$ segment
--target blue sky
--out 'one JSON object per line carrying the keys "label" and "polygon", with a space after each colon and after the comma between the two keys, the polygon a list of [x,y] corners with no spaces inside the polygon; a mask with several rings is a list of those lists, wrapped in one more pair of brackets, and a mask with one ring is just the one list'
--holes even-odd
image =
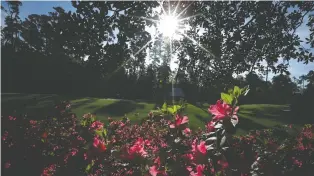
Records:
{"label": "blue sky", "polygon": [[[20,9],[20,15],[23,20],[29,15],[32,14],[49,14],[47,13],[53,11],[53,7],[60,6],[66,10],[67,11],[71,10],[72,11],[76,10],[72,7],[72,6],[70,1],[40,1],[42,2],[34,1],[25,1],[21,2],[23,3],[22,7]],[[306,65],[302,63],[299,63],[295,60],[290,60],[290,64],[289,71],[291,72],[292,76],[298,77],[303,74],[307,74],[310,70],[314,70],[314,63],[309,63],[311,64]],[[297,31],[298,34],[303,41],[307,35],[309,35],[309,31],[305,24],[305,22]],[[3,13],[1,13],[1,26],[4,24]],[[4,2],[3,1],[0,3],[6,7]],[[305,44],[304,45],[307,49],[309,46]],[[269,76],[271,77],[274,75],[272,74]]]}

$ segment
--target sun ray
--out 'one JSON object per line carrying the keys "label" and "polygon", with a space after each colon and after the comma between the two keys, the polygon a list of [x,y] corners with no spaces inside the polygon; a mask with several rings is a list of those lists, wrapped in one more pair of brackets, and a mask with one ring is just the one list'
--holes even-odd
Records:
{"label": "sun ray", "polygon": [[159,20],[152,19],[144,17],[133,16],[139,18],[140,18],[153,22],[157,24],[159,21]]}
{"label": "sun ray", "polygon": [[204,47],[195,40],[187,35],[183,33],[180,33],[183,35],[188,39],[194,43],[203,50],[205,51],[212,56],[212,57],[217,58],[213,53]]}
{"label": "sun ray", "polygon": [[[130,56],[133,58],[141,52],[152,42],[156,39],[159,40],[169,41],[170,46],[169,63],[173,60],[173,52],[177,53],[176,52],[183,47],[183,45],[180,40],[182,37],[192,41],[195,45],[199,47],[211,56],[216,58],[214,54],[209,50],[204,47],[198,42],[194,39],[186,34],[186,32],[189,28],[188,24],[184,24],[184,21],[191,19],[198,16],[203,15],[202,12],[192,16],[184,17],[183,15],[192,4],[193,2],[187,4],[182,11],[178,12],[180,4],[180,0],[177,4],[173,4],[174,7],[171,6],[170,0],[166,0],[168,1],[168,7],[167,11],[164,7],[164,1],[158,1],[161,10],[161,14],[159,14],[159,20],[157,20],[145,17],[137,17],[154,23],[158,26],[154,37],[144,45],[135,53]],[[130,59],[125,60],[111,75],[115,73],[119,70],[124,66],[130,62]],[[172,43],[173,45],[174,41],[179,41],[179,48],[173,48]],[[172,76],[175,76],[177,71],[174,68]],[[175,79],[172,79],[172,87],[173,89]]]}
{"label": "sun ray", "polygon": [[171,4],[169,0],[168,1],[168,15],[172,14],[171,13]]}
{"label": "sun ray", "polygon": [[182,44],[180,40],[178,40],[179,46],[180,47],[176,50],[180,50],[178,49],[182,48],[183,45]]}
{"label": "sun ray", "polygon": [[177,9],[180,3],[180,0],[177,2],[177,4],[172,14],[174,16],[175,16]]}
{"label": "sun ray", "polygon": [[163,1],[161,2],[157,2],[159,3],[162,10],[163,14],[166,14],[166,12],[163,6]]}
{"label": "sun ray", "polygon": [[[159,33],[158,33],[150,40],[142,47],[134,54],[131,55],[134,57],[138,54],[144,49],[159,36]],[[116,70],[114,70],[111,74],[107,75],[107,79],[108,79],[117,72],[131,60],[129,59],[125,60]]]}
{"label": "sun ray", "polygon": [[177,15],[176,17],[178,20],[181,15],[182,14],[187,10],[189,6],[191,6],[193,2],[191,3]]}
{"label": "sun ray", "polygon": [[202,15],[201,13],[194,15],[184,18],[178,19],[179,23],[180,22],[191,19],[192,18]]}

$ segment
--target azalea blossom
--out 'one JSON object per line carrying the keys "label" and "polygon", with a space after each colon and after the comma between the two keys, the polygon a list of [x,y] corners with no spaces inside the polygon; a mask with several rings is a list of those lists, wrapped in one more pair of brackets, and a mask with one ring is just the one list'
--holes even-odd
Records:
{"label": "azalea blossom", "polygon": [[35,120],[30,120],[30,124],[32,125],[36,125],[37,121]]}
{"label": "azalea blossom", "polygon": [[128,148],[128,153],[131,159],[134,158],[135,155],[139,155],[143,157],[144,157],[148,154],[147,153],[144,149],[144,145],[145,143],[143,139],[144,138],[138,138],[138,139],[132,147],[131,146],[129,150]]}
{"label": "azalea blossom", "polygon": [[7,162],[6,162],[4,167],[7,169],[10,168],[11,164],[9,161]]}
{"label": "azalea blossom", "polygon": [[154,163],[158,164],[159,167],[161,163],[159,155],[154,161]]}
{"label": "azalea blossom", "polygon": [[106,147],[103,140],[102,142],[98,137],[99,136],[95,136],[94,138],[93,145],[96,149],[97,148],[102,152],[104,152],[106,149]]}
{"label": "azalea blossom", "polygon": [[205,155],[207,152],[205,144],[205,141],[201,141],[199,145],[197,145],[197,150],[201,153]]}
{"label": "azalea blossom", "polygon": [[[232,108],[233,107],[229,105],[220,100],[219,99],[216,103],[216,105],[211,105],[208,110],[210,113],[214,115],[213,120],[221,120],[228,116],[231,116]],[[236,118],[237,120],[237,116],[236,115],[239,108],[240,107],[235,107],[233,111],[232,117]]]}
{"label": "azalea blossom", "polygon": [[166,175],[166,172],[165,171],[161,171],[157,170],[157,166],[153,165],[155,166],[150,167],[149,172],[152,176],[162,175]]}
{"label": "azalea blossom", "polygon": [[103,129],[104,125],[102,122],[98,121],[94,121],[91,125],[90,127],[90,131],[92,129],[96,130],[100,130]]}
{"label": "azalea blossom", "polygon": [[47,132],[44,132],[41,137],[43,138],[47,138],[48,134]]}
{"label": "azalea blossom", "polygon": [[197,145],[196,138],[192,143],[192,151],[194,154],[198,153],[198,152],[202,154],[206,154],[207,150],[206,149],[205,141],[201,141],[199,145]]}
{"label": "azalea blossom", "polygon": [[84,160],[87,160],[88,157],[86,152],[85,154],[84,152],[83,157],[84,155]]}
{"label": "azalea blossom", "polygon": [[170,128],[175,128],[180,126],[181,125],[185,124],[189,122],[189,120],[187,116],[183,116],[183,117],[178,114],[177,114],[175,118],[175,123],[174,124],[170,124]]}
{"label": "azalea blossom", "polygon": [[217,163],[220,165],[222,169],[224,169],[228,167],[229,166],[228,162],[223,160],[219,160]]}
{"label": "azalea blossom", "polygon": [[5,131],[2,137],[2,140],[5,141],[8,137],[9,134],[8,131]]}
{"label": "azalea blossom", "polygon": [[299,167],[302,167],[302,163],[303,165],[302,161],[297,160],[295,157],[292,157],[293,163],[294,164]]}
{"label": "azalea blossom", "polygon": [[189,128],[185,128],[183,131],[183,133],[187,136],[191,134],[191,130]]}
{"label": "azalea blossom", "polygon": [[208,132],[213,132],[215,130],[214,123],[213,121],[209,121],[211,122],[207,123],[206,128]]}
{"label": "azalea blossom", "polygon": [[52,164],[48,167],[44,168],[43,173],[42,172],[41,176],[49,176],[54,175],[54,174],[56,170],[56,164]]}
{"label": "azalea blossom", "polygon": [[72,156],[74,156],[78,153],[78,149],[74,148],[72,148],[71,153]]}
{"label": "azalea blossom", "polygon": [[191,176],[201,176],[205,175],[203,174],[205,166],[203,165],[197,165],[196,170],[196,172],[193,171],[191,172],[190,173]]}
{"label": "azalea blossom", "polygon": [[16,117],[11,116],[7,117],[10,119],[8,120],[16,120]]}

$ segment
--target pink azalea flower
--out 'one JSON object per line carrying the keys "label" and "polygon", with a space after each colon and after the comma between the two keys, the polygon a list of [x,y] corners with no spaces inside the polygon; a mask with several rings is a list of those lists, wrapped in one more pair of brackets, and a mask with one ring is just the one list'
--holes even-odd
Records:
{"label": "pink azalea flower", "polygon": [[101,122],[99,121],[95,121],[91,124],[90,129],[99,130],[101,130],[104,126],[105,125]]}
{"label": "pink azalea flower", "polygon": [[205,144],[205,141],[201,141],[199,145],[197,145],[197,150],[201,153],[205,155],[207,152]]}
{"label": "pink azalea flower", "polygon": [[44,132],[41,137],[43,138],[47,138],[48,137],[48,133],[46,132]]}
{"label": "pink azalea flower", "polygon": [[149,140],[145,140],[144,142],[146,146],[150,146],[151,145],[151,141]]}
{"label": "pink azalea flower", "polygon": [[160,172],[157,170],[157,166],[153,165],[155,166],[150,167],[149,172],[152,176],[158,176],[156,175]]}
{"label": "pink azalea flower", "polygon": [[194,154],[185,154],[184,157],[191,161],[193,161],[195,159],[193,155]]}
{"label": "pink azalea flower", "polygon": [[93,145],[96,149],[97,147],[98,146],[100,141],[96,135],[94,138]]}
{"label": "pink azalea flower", "polygon": [[32,125],[36,125],[37,123],[37,121],[35,120],[30,120],[30,124]]}
{"label": "pink azalea flower", "polygon": [[154,163],[158,164],[159,167],[161,163],[159,155],[154,161]]}
{"label": "pink azalea flower", "polygon": [[225,103],[220,100],[219,99],[216,103],[216,105],[211,105],[208,110],[209,110],[210,113],[214,115],[214,118],[212,118],[216,120],[220,120],[222,119],[226,116],[231,112],[231,108],[230,105],[229,105]]}
{"label": "pink azalea flower", "polygon": [[54,175],[54,173],[56,170],[56,166],[57,165],[53,164],[48,167],[44,168],[43,173],[42,172],[41,176],[49,176]]}
{"label": "pink azalea flower", "polygon": [[157,170],[157,166],[153,165],[155,166],[150,167],[149,172],[152,176],[162,175],[166,175],[166,172],[165,171],[161,171]]}
{"label": "pink azalea flower", "polygon": [[81,136],[77,136],[77,140],[81,141],[85,141]]}
{"label": "pink azalea flower", "polygon": [[9,134],[8,135],[8,131],[5,131],[2,137],[2,140],[5,141],[7,139]]}
{"label": "pink azalea flower", "polygon": [[223,169],[227,168],[229,166],[228,162],[223,160],[219,160],[218,163],[221,167]]}
{"label": "pink azalea flower", "polygon": [[[216,105],[211,105],[208,110],[209,110],[210,113],[214,115],[213,120],[221,120],[225,118],[226,116],[230,116],[232,111],[232,107],[229,105],[220,100],[219,99],[216,103]],[[240,107],[236,107],[233,112],[232,116],[236,116],[234,117],[237,118],[236,115],[239,108]]]}
{"label": "pink azalea flower", "polygon": [[191,146],[193,154],[194,153],[195,153],[197,149],[196,139],[194,139]]}
{"label": "pink azalea flower", "polygon": [[215,130],[214,123],[213,121],[209,121],[211,122],[207,123],[206,127],[208,132],[213,132]]}
{"label": "pink azalea flower", "polygon": [[191,134],[191,130],[189,128],[185,128],[183,131],[185,135],[190,135]]}
{"label": "pink azalea flower", "polygon": [[7,162],[6,162],[4,167],[7,169],[10,168],[11,164],[9,161]]}
{"label": "pink azalea flower", "polygon": [[74,156],[78,153],[78,149],[74,148],[72,148],[71,155]]}
{"label": "pink azalea flower", "polygon": [[53,149],[53,151],[55,151],[61,147],[57,146],[54,146]]}
{"label": "pink azalea flower", "polygon": [[8,120],[16,120],[16,117],[11,116],[7,117],[10,119]]}
{"label": "pink azalea flower", "polygon": [[96,149],[97,148],[102,152],[104,152],[106,150],[106,146],[105,146],[104,142],[99,139],[98,136],[95,136],[94,138],[93,145]]}
{"label": "pink azalea flower", "polygon": [[296,159],[294,158],[296,157],[292,157],[293,161],[293,165],[294,164],[299,167],[302,167],[302,163],[303,165],[302,161],[300,161]]}
{"label": "pink azalea flower", "polygon": [[132,147],[131,146],[129,150],[128,148],[128,152],[129,154],[131,159],[135,157],[133,156],[137,154],[139,155],[143,157],[144,157],[148,154],[147,153],[144,149],[144,145],[145,143],[143,139],[144,138],[138,138],[138,139]]}
{"label": "pink azalea flower", "polygon": [[205,166],[203,165],[197,165],[196,170],[197,171],[196,174],[193,170],[190,174],[192,176],[203,176],[203,174]]}
{"label": "pink azalea flower", "polygon": [[170,124],[170,128],[175,128],[180,126],[181,125],[185,124],[189,122],[189,120],[187,116],[183,116],[183,117],[177,114],[175,118],[175,123],[174,124]]}

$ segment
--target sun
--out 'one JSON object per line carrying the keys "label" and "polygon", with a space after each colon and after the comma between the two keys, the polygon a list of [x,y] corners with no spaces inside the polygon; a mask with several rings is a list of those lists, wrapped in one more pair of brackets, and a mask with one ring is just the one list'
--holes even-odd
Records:
{"label": "sun", "polygon": [[158,30],[163,34],[163,36],[172,38],[176,33],[178,29],[178,20],[175,16],[169,15],[162,15],[159,22],[158,26]]}

